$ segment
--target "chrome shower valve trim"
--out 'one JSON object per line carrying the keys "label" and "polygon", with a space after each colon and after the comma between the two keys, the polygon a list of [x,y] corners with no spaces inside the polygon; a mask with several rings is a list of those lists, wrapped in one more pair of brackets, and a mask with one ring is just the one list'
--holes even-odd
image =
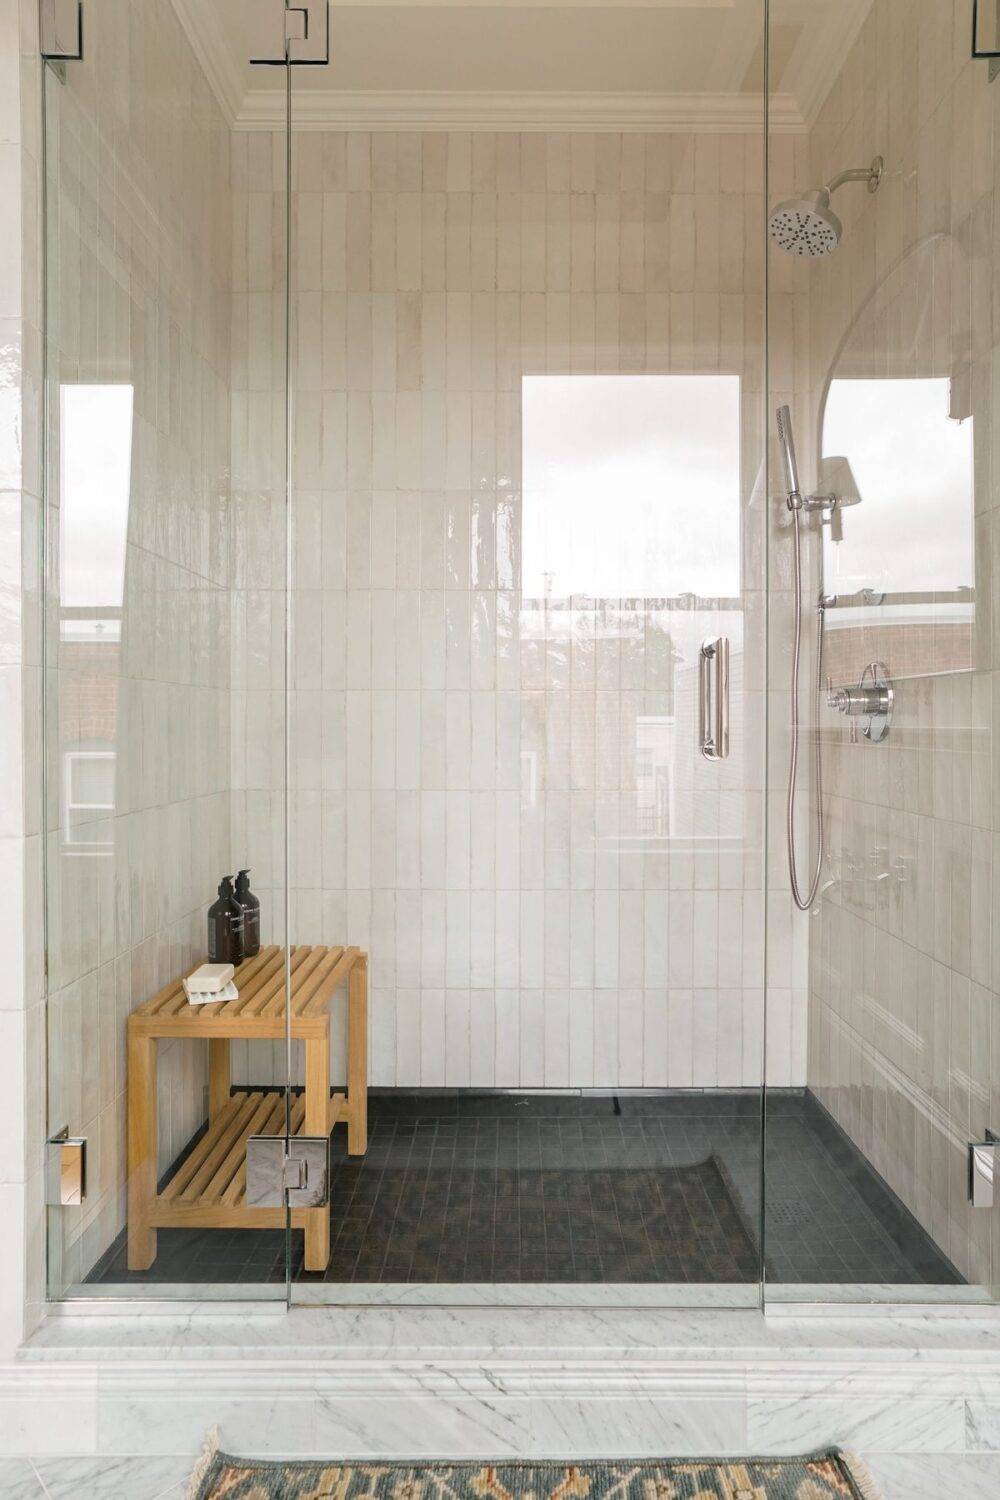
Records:
{"label": "chrome shower valve trim", "polygon": [[842,687],[828,691],[827,702],[829,707],[852,719],[857,718],[866,720],[861,727],[865,737],[876,744],[884,739],[889,732],[894,702],[894,691],[885,664],[871,661],[864,669],[856,687]]}

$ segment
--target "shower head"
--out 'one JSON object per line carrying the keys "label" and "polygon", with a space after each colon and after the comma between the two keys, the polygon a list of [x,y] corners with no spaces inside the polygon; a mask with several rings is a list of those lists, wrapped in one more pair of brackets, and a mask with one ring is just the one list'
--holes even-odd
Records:
{"label": "shower head", "polygon": [[768,223],[768,235],[784,251],[802,257],[822,257],[830,254],[838,247],[843,231],[841,222],[830,206],[831,194],[845,183],[851,181],[866,181],[870,193],[877,191],[883,172],[883,159],[878,155],[868,168],[848,170],[837,175],[827,185],[782,202],[772,211]]}
{"label": "shower head", "polygon": [[826,187],[779,204],[771,214],[768,224],[769,237],[783,250],[801,257],[818,257],[830,254],[838,247],[842,233],[842,224],[830,207],[830,192]]}

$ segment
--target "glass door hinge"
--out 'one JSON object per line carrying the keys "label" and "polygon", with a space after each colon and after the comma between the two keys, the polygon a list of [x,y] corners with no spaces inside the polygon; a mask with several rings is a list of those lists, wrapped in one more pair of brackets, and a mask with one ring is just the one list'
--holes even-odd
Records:
{"label": "glass door hinge", "polygon": [[284,1207],[293,1208],[311,1208],[325,1206],[329,1200],[329,1138],[298,1136],[289,1139],[283,1136],[250,1136],[247,1142],[246,1177],[246,1203],[248,1208]]}
{"label": "glass door hinge", "polygon": [[267,65],[324,65],[329,62],[329,0],[249,0],[250,63]]}
{"label": "glass door hinge", "polygon": [[45,1183],[45,1201],[48,1206],[77,1206],[83,1203],[86,1190],[85,1170],[86,1148],[86,1138],[69,1137],[68,1127],[64,1127],[57,1134],[49,1138],[46,1144]]}
{"label": "glass door hinge", "polygon": [[984,1141],[969,1143],[969,1181],[968,1198],[973,1208],[992,1208],[994,1201],[994,1191],[997,1151],[1000,1140],[991,1130],[986,1129]]}
{"label": "glass door hinge", "polygon": [[48,60],[81,60],[83,55],[83,29],[82,0],[39,0],[39,30],[40,50],[42,57]]}
{"label": "glass door hinge", "polygon": [[1000,0],[973,0],[972,15],[972,59],[977,60],[989,60],[989,77],[992,82],[1000,71]]}

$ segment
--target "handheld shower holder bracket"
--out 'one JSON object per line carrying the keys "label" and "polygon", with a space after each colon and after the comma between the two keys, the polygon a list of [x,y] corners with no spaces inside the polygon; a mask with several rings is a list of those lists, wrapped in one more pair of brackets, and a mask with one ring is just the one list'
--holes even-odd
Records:
{"label": "handheld shower holder bracket", "polygon": [[794,490],[787,493],[786,502],[789,511],[803,510],[808,513],[819,511],[824,513],[823,517],[824,522],[831,517],[838,504],[838,497],[834,494],[816,494],[804,495]]}

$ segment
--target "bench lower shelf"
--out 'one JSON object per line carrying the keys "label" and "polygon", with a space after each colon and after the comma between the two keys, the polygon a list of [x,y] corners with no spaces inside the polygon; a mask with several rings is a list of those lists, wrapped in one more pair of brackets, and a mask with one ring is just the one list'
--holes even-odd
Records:
{"label": "bench lower shelf", "polygon": [[[246,1203],[246,1145],[249,1135],[283,1135],[285,1127],[285,1104],[282,1092],[249,1091],[233,1094],[208,1124],[208,1128],[150,1204],[149,1221],[151,1227],[226,1228],[283,1228],[286,1222],[285,1208],[249,1208]],[[294,1134],[304,1133],[305,1097],[297,1094],[292,1100],[291,1127]],[[291,1210],[291,1227],[306,1228],[310,1215],[329,1212],[325,1208]],[[336,1093],[330,1100],[330,1128],[344,1116],[345,1096]]]}

